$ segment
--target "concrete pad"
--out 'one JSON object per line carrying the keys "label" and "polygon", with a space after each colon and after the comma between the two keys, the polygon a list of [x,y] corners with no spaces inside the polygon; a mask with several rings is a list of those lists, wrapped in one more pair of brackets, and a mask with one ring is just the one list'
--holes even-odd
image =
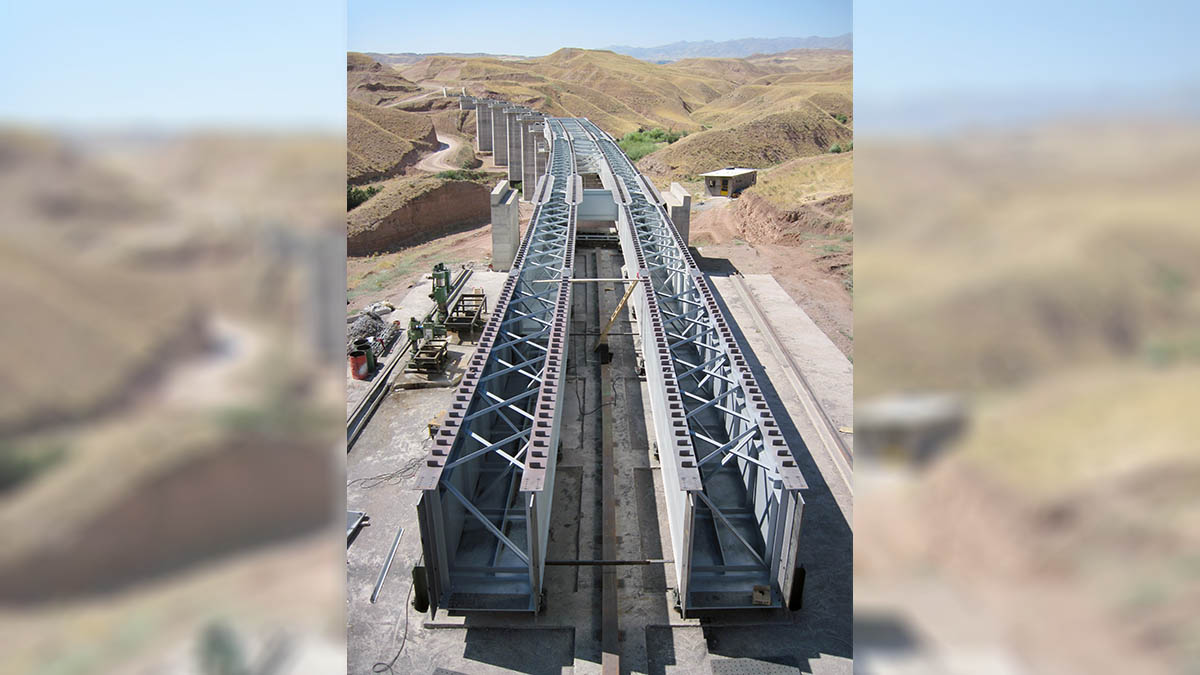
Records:
{"label": "concrete pad", "polygon": [[[813,394],[824,408],[834,427],[853,428],[853,368],[848,360],[770,275],[747,275],[744,280],[784,347],[813,389]],[[808,419],[804,405],[784,372],[785,366],[776,359],[731,278],[713,275],[709,281],[729,319],[736,323],[735,334],[754,356],[756,378],[768,380],[788,418],[795,424],[805,425]],[[822,448],[813,450],[812,457],[824,481],[828,483],[846,522],[852,522],[852,475]],[[852,434],[840,433],[842,437],[852,449]],[[811,485],[814,477],[806,470],[805,477]],[[794,448],[804,443],[788,441]]]}
{"label": "concrete pad", "polygon": [[[375,663],[392,661],[396,673],[460,672],[589,673],[601,671],[601,567],[551,566],[546,567],[546,611],[538,616],[512,613],[438,614],[435,622],[408,607],[411,570],[421,556],[412,477],[428,449],[428,424],[450,406],[452,389],[396,391],[384,401],[347,458],[347,508],[366,511],[372,520],[347,553],[348,672],[370,672]],[[622,672],[653,673],[735,672],[752,668],[824,673],[850,673],[851,552],[848,527],[811,457],[801,463],[810,482],[801,544],[808,577],[803,611],[728,612],[707,620],[681,619],[673,607],[673,564],[616,567]],[[646,382],[637,375],[636,327],[623,310],[610,332],[612,402],[606,407],[600,388],[600,358],[589,350],[620,298],[620,284],[582,284],[573,297],[559,460],[547,558],[553,560],[602,558],[601,417],[610,415],[614,464],[616,557],[627,560],[671,558],[660,466],[649,429],[650,409]],[[615,250],[579,247],[574,268],[579,277],[608,278],[620,276],[621,258]],[[373,605],[367,600],[397,529],[406,528],[380,602]],[[786,413],[767,378],[758,373],[777,417]],[[780,419],[785,434],[796,432]]]}
{"label": "concrete pad", "polygon": [[[424,279],[411,288],[392,313],[382,317],[386,321],[400,321],[403,328],[407,329],[409,317],[423,318],[436,304],[428,296],[432,289],[429,279]],[[397,355],[407,338],[403,334],[389,353],[379,360],[379,366],[369,380],[356,380],[351,378],[347,367],[347,415],[350,416],[374,383],[374,379]],[[482,288],[488,297],[489,307],[493,305],[506,278],[507,274],[485,270],[475,270],[467,283],[468,288]]]}

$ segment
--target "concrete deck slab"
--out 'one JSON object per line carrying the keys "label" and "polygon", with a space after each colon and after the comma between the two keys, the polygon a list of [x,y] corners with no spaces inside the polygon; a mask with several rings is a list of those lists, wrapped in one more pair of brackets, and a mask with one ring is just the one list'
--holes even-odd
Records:
{"label": "concrete deck slab", "polygon": [[[427,424],[450,404],[451,389],[394,392],[383,403],[347,458],[347,508],[367,511],[372,520],[347,553],[348,672],[370,672],[376,662],[390,662],[404,640],[404,649],[391,666],[396,673],[468,672],[593,673],[601,670],[601,567],[546,567],[547,610],[537,617],[521,614],[438,615],[435,622],[408,607],[412,566],[419,564],[420,546],[411,478],[428,449]],[[709,619],[681,619],[672,607],[673,565],[618,566],[616,574],[621,636],[621,671],[643,673],[741,672],[751,667],[781,672],[851,673],[851,561],[850,528],[817,458],[801,452],[800,464],[810,485],[802,531],[801,560],[808,571],[804,609],[795,613],[784,611],[722,613]],[[650,434],[647,384],[636,374],[635,325],[624,311],[610,330],[612,404],[603,408],[598,357],[590,352],[600,328],[621,298],[620,284],[581,284],[574,292],[569,357],[563,405],[562,457],[558,465],[548,556],[550,560],[599,559],[602,553],[601,415],[611,417],[616,486],[615,513],[618,557],[625,559],[670,559],[670,544],[659,464]],[[752,348],[745,350],[789,443],[799,439],[786,414],[799,403],[790,400],[786,382],[772,382]],[[574,275],[583,278],[619,278],[621,261],[615,250],[579,247]],[[389,578],[377,605],[367,601],[398,526],[406,528]]]}

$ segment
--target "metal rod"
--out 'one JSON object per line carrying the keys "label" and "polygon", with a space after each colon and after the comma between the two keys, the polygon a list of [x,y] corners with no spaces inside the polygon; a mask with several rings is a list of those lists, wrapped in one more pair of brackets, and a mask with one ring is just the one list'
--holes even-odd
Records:
{"label": "metal rod", "polygon": [[393,543],[389,554],[377,580],[372,594],[370,598],[370,603],[375,604],[391,566],[401,537],[404,531],[403,525],[398,531]]}
{"label": "metal rod", "polygon": [[667,559],[646,559],[644,560],[549,560],[545,561],[545,565],[550,566],[634,566],[645,565],[666,564],[673,563],[673,560]]}
{"label": "metal rod", "polygon": [[[564,280],[574,283],[611,282],[609,283],[624,282],[635,282],[639,280],[635,278],[569,278]],[[534,280],[530,283],[559,283],[565,279],[554,278],[552,279],[538,280]]]}
{"label": "metal rod", "polygon": [[593,352],[599,349],[600,345],[605,343],[607,334],[609,330],[614,324],[621,311],[630,297],[633,291],[638,286],[635,284],[630,284],[613,312],[604,328],[602,330],[592,350]]}

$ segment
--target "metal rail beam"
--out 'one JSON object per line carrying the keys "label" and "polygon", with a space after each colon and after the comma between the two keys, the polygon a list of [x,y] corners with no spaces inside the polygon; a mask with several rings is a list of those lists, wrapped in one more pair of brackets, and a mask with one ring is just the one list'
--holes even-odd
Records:
{"label": "metal rail beam", "polygon": [[565,373],[576,216],[571,195],[576,163],[571,141],[561,124],[551,125],[551,157],[538,191],[534,215],[488,323],[484,327],[446,419],[415,479],[416,488],[423,492],[418,508],[432,616],[439,610],[538,611],[540,607],[560,422],[559,406]]}
{"label": "metal rail beam", "polygon": [[575,250],[577,210],[584,197],[582,174],[596,175],[615,198],[618,240],[630,277],[630,301],[637,317],[663,474],[680,610],[686,616],[708,610],[788,605],[794,584],[805,481],[713,294],[667,214],[663,200],[607,134],[585,119],[547,118],[544,123],[552,154],[534,192],[535,210],[508,277],[443,426],[415,481],[423,496],[418,507],[432,610],[538,611],[541,602],[567,353],[570,303]]}
{"label": "metal rail beam", "polygon": [[[793,587],[803,500],[800,494],[807,486],[707,282],[669,218],[661,198],[608,135],[586,120],[564,120],[569,135],[587,135],[603,157],[604,168],[618,180],[624,202],[618,214],[618,234],[628,270],[636,270],[643,286],[633,297],[642,336],[673,547],[679,607],[684,616],[707,610],[787,605]],[[698,442],[710,447],[702,460],[695,454]],[[753,517],[731,517],[726,513],[748,513]]]}

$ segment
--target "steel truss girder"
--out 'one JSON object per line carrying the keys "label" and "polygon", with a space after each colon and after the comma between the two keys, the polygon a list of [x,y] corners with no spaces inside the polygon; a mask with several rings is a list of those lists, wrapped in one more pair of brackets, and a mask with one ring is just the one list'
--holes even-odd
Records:
{"label": "steel truss girder", "polygon": [[[568,192],[576,171],[575,151],[561,124],[552,125],[551,155],[529,226],[488,323],[484,327],[444,423],[415,479],[415,488],[422,491],[418,511],[432,614],[441,608],[453,610],[537,611],[540,604],[560,419],[559,408],[567,355],[569,317],[576,217]],[[534,283],[558,279],[558,284]]]}
{"label": "steel truss girder", "polygon": [[[675,558],[680,607],[685,616],[697,611],[752,606],[754,586],[770,587],[770,606],[783,605],[792,589],[803,500],[799,492],[807,487],[792,454],[706,281],[671,221],[661,199],[609,136],[584,119],[564,121],[572,138],[586,133],[603,156],[606,166],[622,186],[623,205],[619,214],[618,231],[627,267],[638,272],[641,286],[633,297],[640,323]],[[695,443],[700,441],[715,448],[698,461]],[[728,517],[724,512],[740,510],[755,514],[751,519]],[[687,407],[685,400],[699,401],[700,405]]]}

